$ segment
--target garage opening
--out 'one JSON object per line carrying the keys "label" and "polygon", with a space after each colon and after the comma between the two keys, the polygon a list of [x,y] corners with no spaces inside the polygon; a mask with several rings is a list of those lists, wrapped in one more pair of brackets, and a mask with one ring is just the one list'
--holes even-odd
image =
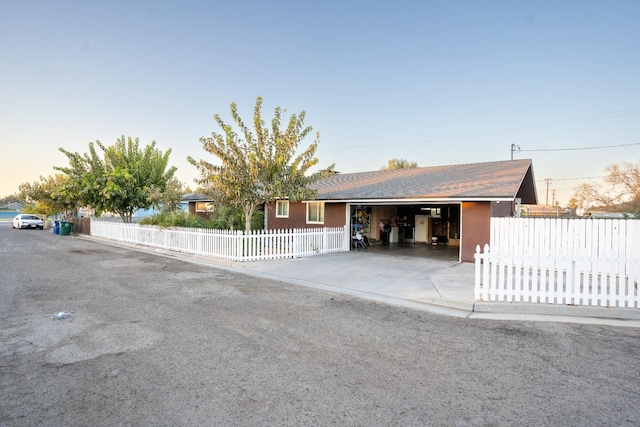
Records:
{"label": "garage opening", "polygon": [[[379,251],[385,251],[410,256],[434,256],[450,258],[454,257],[459,258],[460,252],[460,215],[461,209],[460,204],[418,204],[414,205],[351,205],[351,228],[354,244],[363,241],[368,249]],[[363,248],[362,243],[353,245],[353,249]]]}

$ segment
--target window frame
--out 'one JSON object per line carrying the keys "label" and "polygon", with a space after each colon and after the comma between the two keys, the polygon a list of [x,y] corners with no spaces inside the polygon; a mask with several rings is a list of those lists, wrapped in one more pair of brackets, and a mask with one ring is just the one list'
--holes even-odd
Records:
{"label": "window frame", "polygon": [[[324,224],[325,216],[325,202],[319,201],[311,201],[306,203],[306,224]],[[310,220],[310,214],[312,211],[312,205],[317,206],[316,210],[318,211],[315,213],[320,215],[317,215],[322,217],[317,220]]]}
{"label": "window frame", "polygon": [[214,206],[213,202],[206,202],[203,201],[199,202],[195,202],[195,212],[199,212],[208,213],[212,212],[214,208]]}
{"label": "window frame", "polygon": [[[276,200],[275,204],[275,208],[276,218],[289,218],[289,214],[290,210],[289,200]],[[280,206],[282,206],[287,211],[285,213],[281,213],[279,207]]]}

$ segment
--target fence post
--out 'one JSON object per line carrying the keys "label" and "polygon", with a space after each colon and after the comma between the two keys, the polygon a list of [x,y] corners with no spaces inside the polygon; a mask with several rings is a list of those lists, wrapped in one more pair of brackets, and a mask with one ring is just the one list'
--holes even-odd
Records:
{"label": "fence post", "polygon": [[319,252],[320,254],[324,254],[327,253],[328,243],[328,229],[327,227],[323,227],[323,232],[322,247]]}
{"label": "fence post", "polygon": [[243,249],[244,240],[243,236],[244,234],[242,230],[237,230],[235,236],[235,249],[234,260],[237,261],[243,261],[243,252],[242,247]]}
{"label": "fence post", "polygon": [[475,262],[475,277],[474,292],[474,296],[475,300],[480,300],[481,275],[481,259],[480,246],[477,244],[476,249],[474,256]]}
{"label": "fence post", "polygon": [[292,231],[293,243],[292,254],[294,258],[298,258],[300,242],[299,241],[298,230],[299,229],[295,228],[290,231]]}
{"label": "fence post", "polygon": [[574,259],[570,259],[568,263],[568,267],[566,275],[567,277],[567,281],[568,289],[567,289],[569,304],[577,305],[576,297],[575,292],[575,266],[576,262]]}

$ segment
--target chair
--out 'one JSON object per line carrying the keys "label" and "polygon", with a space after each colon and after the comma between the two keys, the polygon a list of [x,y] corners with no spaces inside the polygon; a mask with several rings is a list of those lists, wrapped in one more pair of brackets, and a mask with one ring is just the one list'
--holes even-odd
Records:
{"label": "chair", "polygon": [[366,244],[362,235],[358,230],[352,237],[353,243],[353,247],[356,248],[360,247],[365,248],[366,248]]}

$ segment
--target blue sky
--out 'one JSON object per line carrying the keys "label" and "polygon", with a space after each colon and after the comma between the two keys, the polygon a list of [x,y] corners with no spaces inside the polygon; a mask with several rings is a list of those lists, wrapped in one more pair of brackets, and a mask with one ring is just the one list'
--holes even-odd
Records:
{"label": "blue sky", "polygon": [[403,158],[423,166],[481,162],[510,159],[512,143],[520,147],[514,158],[532,158],[541,203],[546,202],[546,177],[560,204],[566,204],[575,185],[601,179],[608,164],[640,161],[640,3],[636,1],[303,1],[0,1],[0,145],[0,196],[17,192],[19,184],[54,174],[53,166],[66,166],[68,160],[57,148],[86,153],[91,140],[111,145],[121,135],[139,137],[143,146],[155,140],[160,150],[172,149],[171,164],[178,167],[177,178],[194,189],[197,172],[185,157],[215,161],[202,147],[199,138],[218,130],[212,116],[217,113],[230,120],[229,103],[236,102],[244,119],[250,123],[256,96],[264,97],[263,118],[269,120],[276,105],[293,114],[306,110],[306,123],[322,134],[317,155],[323,168],[335,162],[338,172],[377,170],[392,158]]}

